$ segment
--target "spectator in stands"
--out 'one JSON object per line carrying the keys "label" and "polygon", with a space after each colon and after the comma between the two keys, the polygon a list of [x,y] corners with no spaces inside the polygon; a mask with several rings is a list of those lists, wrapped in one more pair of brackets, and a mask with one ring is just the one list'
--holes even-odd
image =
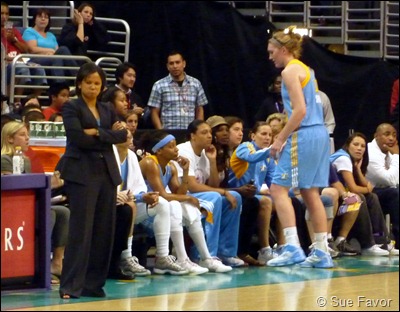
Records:
{"label": "spectator in stands", "polygon": [[40,105],[34,97],[33,99],[27,102],[29,104],[24,105],[21,112],[21,120],[24,121],[25,121],[25,117],[29,112],[34,111],[38,112],[42,114],[42,110],[40,106]]}
{"label": "spectator in stands", "polygon": [[281,91],[282,77],[280,73],[274,76],[268,87],[268,91],[266,96],[255,115],[255,121],[265,121],[271,114],[276,113],[285,113],[282,100]]}
{"label": "spectator in stands", "polygon": [[[7,3],[1,1],[1,40],[6,50],[7,74],[7,86],[8,94],[13,91],[15,95],[23,95],[25,89],[21,88],[15,88],[15,90],[9,90],[11,79],[11,63],[16,56],[24,53],[28,53],[28,46],[23,39],[21,34],[18,29],[13,26],[6,28],[9,18],[9,8]],[[15,75],[38,76],[32,79],[28,77],[20,78],[14,82],[17,84],[25,85],[32,84],[38,86],[47,85],[47,80],[45,77],[45,70],[32,61],[25,61],[21,58],[15,70]],[[40,95],[43,90],[42,88],[37,88],[33,90],[35,94]]]}
{"label": "spectator in stands", "polygon": [[[383,244],[383,248],[388,249],[388,244],[390,241],[388,230],[386,226],[384,217],[378,196],[372,192],[373,188],[372,184],[367,180],[365,176],[369,162],[367,142],[365,135],[358,132],[354,132],[347,139],[343,147],[330,156],[330,160],[337,172],[341,181],[350,192],[355,193],[361,197],[362,201],[366,202],[370,216],[374,236],[376,242]],[[361,252],[364,255],[389,255],[389,251],[380,248],[380,245],[374,245],[368,248],[363,248]],[[392,253],[397,252],[393,248]]]}
{"label": "spectator in stands", "polygon": [[140,114],[140,115],[144,113],[144,104],[142,99],[133,89],[136,81],[137,75],[136,67],[131,63],[125,62],[118,65],[115,71],[115,76],[116,82],[115,86],[123,91],[126,96],[126,99],[128,103],[128,109],[133,109],[136,113]]}
{"label": "spectator in stands", "polygon": [[[238,236],[240,219],[240,215],[242,208],[242,199],[239,193],[219,187],[220,183],[216,161],[216,150],[212,143],[212,133],[211,128],[205,121],[196,119],[189,124],[187,132],[187,141],[178,145],[179,155],[189,159],[188,188],[190,194],[199,199],[202,213],[206,214],[205,227],[205,231],[208,248],[212,256],[218,256],[223,262],[226,265],[234,267],[245,265],[244,261],[237,257]],[[179,178],[182,178],[183,172],[179,165],[176,165]]]}
{"label": "spectator in stands", "polygon": [[69,100],[69,97],[70,89],[68,84],[64,82],[56,82],[50,86],[48,90],[49,100],[49,105],[47,108],[43,109],[43,113],[47,121],[48,120],[49,120],[51,116],[55,113],[60,113],[61,111],[62,106]]}
{"label": "spectator in stands", "polygon": [[[175,137],[163,131],[159,130],[155,132],[148,132],[142,136],[141,143],[145,150],[152,154],[140,160],[140,167],[147,184],[149,191],[154,191],[169,202],[171,213],[171,239],[175,247],[177,258],[177,264],[188,271],[192,274],[202,274],[209,271],[220,273],[231,271],[231,267],[223,265],[220,260],[211,256],[207,247],[201,220],[200,204],[198,199],[188,193],[188,181],[189,161],[184,157],[178,155]],[[198,249],[200,254],[200,266],[190,260],[185,250],[182,227],[182,222],[188,231],[189,235]],[[180,183],[175,165],[171,162],[173,159],[182,168],[183,175]]]}
{"label": "spectator in stands", "polygon": [[30,105],[34,105],[40,108],[41,108],[41,104],[38,96],[34,94],[28,94],[26,97],[22,98],[21,103],[22,109],[26,106]]}
{"label": "spectator in stands", "polygon": [[382,207],[383,212],[390,215],[393,233],[397,250],[399,247],[399,192],[399,147],[397,133],[394,127],[388,123],[382,123],[377,128],[372,141],[368,143],[368,151],[369,161],[366,174],[366,178],[370,181],[373,186],[373,192],[377,194]]}
{"label": "spectator in stands", "polygon": [[[51,205],[50,215],[51,217],[51,242],[53,255],[52,256],[51,265],[52,283],[58,283],[62,270],[65,246],[67,242],[68,232],[68,225],[70,212],[68,208],[61,205]],[[11,121],[4,125],[1,135],[1,174],[12,174],[13,172],[12,158],[14,154],[16,146],[21,146],[23,153],[27,152],[29,145],[29,131],[24,123],[16,121]],[[31,173],[31,165],[30,158],[24,156],[24,173]],[[52,177],[52,184],[57,186],[61,184],[61,181],[53,181],[54,180],[59,180],[58,175]]]}
{"label": "spectator in stands", "polygon": [[65,187],[71,211],[70,230],[66,248],[59,294],[62,299],[78,298],[81,296],[102,297],[106,295],[103,289],[107,277],[115,227],[116,189],[122,181],[112,148],[113,144],[126,142],[128,131],[118,120],[114,111],[106,104],[98,101],[98,97],[105,87],[106,81],[105,74],[101,68],[93,63],[85,63],[80,67],[76,79],[76,90],[78,98],[70,101],[63,106],[62,113],[68,143],[60,168],[61,176],[65,181]]}
{"label": "spectator in stands", "polygon": [[46,121],[44,114],[40,111],[34,108],[25,113],[23,117],[23,121],[27,126],[28,130],[30,130],[29,123],[32,121]]}
{"label": "spectator in stands", "polygon": [[[51,18],[49,10],[40,7],[33,16],[33,26],[26,29],[23,34],[23,38],[26,42],[30,53],[40,55],[46,55],[51,56],[55,55],[62,56],[71,56],[70,50],[65,46],[59,46],[55,35],[49,30],[51,26]],[[41,65],[55,67],[50,70],[52,76],[54,76],[54,81],[63,81],[65,80],[64,76],[68,76],[66,72],[63,68],[55,68],[58,67],[62,67],[66,66],[73,67],[78,67],[76,60],[65,58],[50,58],[33,58],[32,61]],[[76,70],[67,70],[70,76],[76,76]]]}
{"label": "spectator in stands", "polygon": [[154,83],[149,99],[148,105],[151,109],[151,117],[153,124],[156,129],[187,129],[188,125],[195,119],[204,120],[204,107],[208,101],[202,86],[199,80],[186,74],[185,69],[186,65],[186,61],[181,52],[174,51],[168,54],[167,63],[167,68],[169,72],[168,76]]}
{"label": "spectator in stands", "polygon": [[128,103],[125,94],[122,90],[118,88],[113,86],[104,91],[102,95],[101,96],[101,101],[105,102],[110,104],[111,106],[115,111],[120,121],[125,121],[126,115],[128,111]]}
{"label": "spectator in stands", "polygon": [[59,39],[59,43],[69,48],[72,55],[79,55],[88,56],[88,50],[100,50],[105,49],[106,45],[111,39],[106,27],[100,22],[95,19],[95,8],[93,4],[84,1],[78,8],[74,10],[74,16],[71,22],[69,22],[62,27],[61,33]]}
{"label": "spectator in stands", "polygon": [[135,84],[137,77],[137,73],[136,66],[129,62],[125,62],[117,66],[115,73],[115,77],[116,81],[115,87],[121,89],[125,93],[128,104],[128,108],[134,111],[140,117],[139,124],[138,128],[152,128],[152,124],[150,118],[150,109],[144,103],[142,99],[138,93],[134,89]]}
{"label": "spectator in stands", "polygon": [[[278,159],[270,190],[287,243],[283,248],[283,253],[266,263],[270,266],[285,266],[297,263],[301,266],[306,267],[328,268],[333,267],[332,259],[328,251],[327,236],[327,220],[325,210],[319,194],[319,187],[327,187],[329,172],[329,136],[323,123],[322,108],[316,101],[316,83],[312,70],[299,60],[301,49],[302,37],[295,32],[295,26],[290,26],[287,32],[281,31],[275,32],[268,42],[268,49],[269,59],[273,61],[276,67],[282,68],[282,98],[289,117],[288,121],[271,146],[271,156]],[[316,243],[312,253],[306,258],[300,244],[296,224],[295,213],[288,192],[291,187],[298,188],[307,207],[310,211],[311,219],[315,231]]]}
{"label": "spectator in stands", "polygon": [[[257,121],[250,132],[251,141],[241,143],[235,150],[230,160],[229,180],[228,185],[231,187],[240,187],[250,184],[256,187],[256,197],[259,202],[258,214],[253,222],[257,224],[259,245],[258,258],[257,260],[264,265],[276,256],[271,247],[269,239],[271,215],[274,208],[269,189],[275,169],[275,160],[269,157],[269,148],[272,138],[272,128],[264,121]],[[244,244],[250,244],[249,240]],[[267,187],[263,188],[264,183]]]}

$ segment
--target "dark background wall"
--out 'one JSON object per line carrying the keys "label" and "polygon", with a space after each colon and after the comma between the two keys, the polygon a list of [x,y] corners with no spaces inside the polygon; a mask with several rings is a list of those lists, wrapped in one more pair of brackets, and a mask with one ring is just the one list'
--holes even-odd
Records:
{"label": "dark background wall", "polygon": [[[187,60],[186,72],[201,81],[209,100],[206,110],[206,117],[214,114],[239,116],[244,120],[246,127],[251,127],[254,121],[253,117],[264,97],[272,75],[276,70],[268,59],[266,50],[267,41],[275,27],[264,19],[243,16],[227,4],[210,1],[94,1],[98,16],[124,19],[129,23],[131,30],[130,61],[138,67],[138,76],[135,88],[146,102],[154,82],[168,74],[166,67],[166,55],[172,50],[177,49],[183,52]],[[349,129],[365,133],[370,140],[377,125],[388,120],[391,89],[394,80],[399,76],[398,63],[391,63],[378,59],[347,56],[331,52],[310,38],[305,38],[302,60],[315,70],[320,89],[327,93],[331,101],[337,124],[334,134],[337,148],[341,146],[348,135]],[[76,7],[84,1],[75,1]]]}

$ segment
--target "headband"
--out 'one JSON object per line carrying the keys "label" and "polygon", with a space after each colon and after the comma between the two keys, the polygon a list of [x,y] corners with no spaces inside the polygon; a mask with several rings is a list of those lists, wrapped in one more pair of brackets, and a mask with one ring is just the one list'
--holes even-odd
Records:
{"label": "headband", "polygon": [[280,41],[277,39],[272,37],[269,41],[270,41],[270,43],[274,44],[280,47],[284,46],[284,44]]}
{"label": "headband", "polygon": [[152,150],[155,154],[155,152],[163,147],[171,141],[176,139],[175,138],[173,135],[169,134],[152,147]]}

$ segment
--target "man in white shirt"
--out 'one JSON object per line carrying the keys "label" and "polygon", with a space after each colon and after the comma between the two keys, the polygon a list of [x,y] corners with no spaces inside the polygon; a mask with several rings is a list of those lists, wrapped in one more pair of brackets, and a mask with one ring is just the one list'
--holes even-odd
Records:
{"label": "man in white shirt", "polygon": [[395,239],[395,243],[397,250],[399,247],[399,177],[399,147],[396,130],[390,123],[382,123],[377,128],[372,142],[368,143],[368,149],[369,163],[367,169],[366,177],[374,187],[373,191],[378,195],[382,208],[383,212],[390,215],[392,227],[392,232]]}

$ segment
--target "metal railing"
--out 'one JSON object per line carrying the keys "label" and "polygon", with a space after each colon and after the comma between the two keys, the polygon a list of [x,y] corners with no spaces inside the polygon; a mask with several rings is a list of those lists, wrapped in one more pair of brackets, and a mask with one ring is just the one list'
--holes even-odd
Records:
{"label": "metal railing", "polygon": [[344,54],[351,55],[373,57],[383,57],[383,49],[384,11],[384,2],[380,1],[344,1],[344,19],[345,23],[344,27],[345,31],[344,46]]}
{"label": "metal railing", "polygon": [[[49,1],[46,5],[40,4],[35,4],[35,1],[23,1],[22,10],[22,27],[27,28],[34,17],[33,15],[35,11],[40,8],[44,8],[50,11],[51,17],[51,31],[56,35],[60,34],[63,25],[67,23],[73,16],[74,8],[74,1],[55,1]],[[69,3],[65,6],[65,2]]]}
{"label": "metal railing", "polygon": [[[65,74],[68,71],[78,71],[80,65],[74,66],[64,66],[42,65],[36,64],[35,66],[45,69],[47,75],[43,76],[38,76],[30,74],[28,75],[17,75],[15,70],[19,67],[23,66],[25,67],[26,65],[24,60],[29,59],[49,59],[49,58],[53,59],[74,60],[80,62],[92,62],[90,58],[86,56],[50,55],[24,54],[20,54],[15,57],[11,63],[10,90],[14,90],[15,88],[34,89],[48,89],[51,80],[57,80],[74,81],[77,75],[70,75],[58,76],[47,74],[52,69],[63,69]],[[33,79],[44,78],[48,80],[48,85],[44,86],[37,85],[31,84],[17,84],[18,79],[25,78]],[[25,97],[24,95],[15,95],[13,91],[11,91],[9,97],[9,103],[15,103],[16,99],[20,100],[18,99]]]}
{"label": "metal railing", "polygon": [[[51,1],[44,5],[42,4],[38,4],[37,1],[23,1],[22,5],[9,4],[10,12],[14,15],[10,15],[10,19],[18,24],[15,26],[25,27],[23,28],[29,27],[29,22],[32,18],[31,12],[36,9],[41,8],[45,8],[49,10],[51,15],[52,22],[56,22],[51,26],[51,31],[57,33],[61,30],[61,26],[67,22],[73,15],[74,5],[74,1]],[[65,5],[66,2],[69,4]]]}
{"label": "metal railing", "polygon": [[385,33],[384,42],[384,59],[399,59],[399,1],[385,1],[385,24],[384,35]]}
{"label": "metal railing", "polygon": [[7,70],[6,72],[7,63],[5,57],[6,59],[6,50],[2,42],[1,45],[1,90],[2,94],[6,95],[8,93],[6,89],[7,79]]}
{"label": "metal railing", "polygon": [[[23,1],[23,5],[9,5],[10,9],[13,9],[13,12],[20,12],[20,15],[15,15],[10,16],[10,20],[16,22],[16,26],[20,26],[24,29],[29,27],[29,23],[32,19],[33,10],[40,8],[46,8],[51,12],[52,25],[50,29],[57,37],[61,32],[62,26],[71,20],[75,8],[74,1],[68,1],[68,5],[62,5],[56,3],[65,3],[65,1],[52,1],[45,5],[41,5],[35,4],[35,1]],[[97,50],[88,50],[88,54],[92,56],[96,59],[103,56],[116,57],[124,61],[129,61],[129,52],[131,31],[129,25],[125,20],[116,18],[96,17],[96,20],[101,22],[106,26],[107,31],[111,38],[107,45],[107,51]]]}
{"label": "metal railing", "polygon": [[[399,56],[399,2],[391,1],[327,1],[323,3],[311,1],[255,1],[251,2],[237,1],[217,1],[226,3],[237,9],[241,14],[264,16],[278,29],[282,29],[294,24],[311,30],[313,39],[322,44],[342,45],[344,54],[358,56],[375,57],[398,60]],[[257,4],[253,9],[252,4]],[[265,6],[265,11],[260,7]]]}
{"label": "metal railing", "polygon": [[110,34],[112,40],[108,42],[109,51],[95,50],[88,50],[88,54],[94,56],[94,59],[104,56],[112,57],[116,57],[124,61],[129,61],[129,55],[130,41],[131,33],[129,24],[123,19],[110,18],[100,17],[96,17],[96,20],[103,23],[107,29],[108,34]]}
{"label": "metal railing", "polygon": [[98,59],[97,59],[95,63],[102,68],[106,75],[106,79],[108,84],[115,83],[116,81],[115,76],[115,72],[118,65],[122,64],[122,62],[119,58],[113,57],[102,57]]}

